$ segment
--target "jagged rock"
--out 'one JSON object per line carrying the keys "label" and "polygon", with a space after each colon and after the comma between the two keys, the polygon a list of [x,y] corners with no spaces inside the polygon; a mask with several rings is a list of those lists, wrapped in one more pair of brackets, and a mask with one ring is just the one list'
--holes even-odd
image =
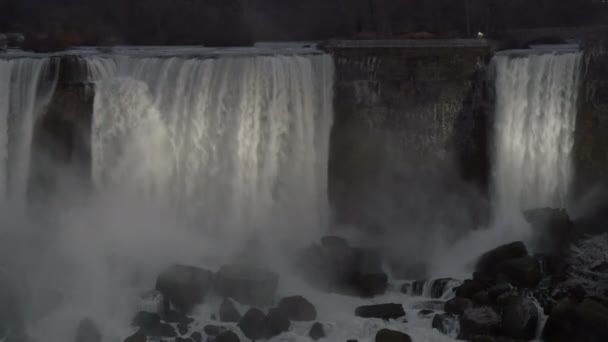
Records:
{"label": "jagged rock", "polygon": [[81,320],[78,326],[76,334],[75,342],[101,342],[102,338],[102,334],[96,324],[90,319],[86,318],[86,319]]}
{"label": "jagged rock", "polygon": [[280,300],[278,307],[282,312],[286,313],[289,319],[295,321],[313,321],[317,318],[317,313],[314,305],[302,296],[290,296],[292,297],[287,297]]}
{"label": "jagged rock", "polygon": [[474,295],[472,298],[473,302],[478,305],[483,306],[487,306],[492,304],[491,298],[490,297],[488,291],[484,290],[482,290]]}
{"label": "jagged rock", "polygon": [[150,329],[161,324],[161,319],[159,315],[155,313],[150,313],[141,311],[137,313],[132,322],[132,325],[138,327],[145,329]]}
{"label": "jagged rock", "polygon": [[316,341],[326,336],[324,328],[322,324],[318,322],[314,323],[309,332],[309,336],[312,340]]}
{"label": "jagged rock", "polygon": [[177,311],[168,309],[164,309],[161,313],[161,319],[166,322],[169,323],[184,324],[188,325],[194,321],[194,319],[183,314]]}
{"label": "jagged rock", "polygon": [[388,276],[382,271],[382,260],[379,250],[367,248],[345,248],[344,244],[336,243],[325,243],[325,246],[313,246],[304,250],[298,259],[297,266],[305,279],[309,284],[321,290],[356,296],[369,297],[384,293],[388,285]]}
{"label": "jagged rock", "polygon": [[225,331],[215,337],[215,342],[240,342],[240,340],[237,334],[231,331]]}
{"label": "jagged rock", "polygon": [[179,324],[177,324],[178,333],[181,335],[183,335],[187,334],[189,330],[189,326],[187,324],[181,323]]}
{"label": "jagged rock", "polygon": [[136,333],[125,339],[124,342],[147,342],[147,336],[139,332],[136,332]]}
{"label": "jagged rock", "polygon": [[215,337],[216,336],[225,331],[226,329],[225,327],[214,325],[206,325],[203,329],[206,335]]}
{"label": "jagged rock", "polygon": [[436,329],[442,333],[448,335],[453,331],[458,323],[457,319],[455,316],[448,314],[438,314],[433,317],[432,324],[432,328]]}
{"label": "jagged rock", "polygon": [[191,339],[195,342],[202,342],[203,337],[201,333],[199,332],[194,332],[190,335],[190,339]]}
{"label": "jagged rock", "polygon": [[233,323],[239,322],[242,317],[238,310],[236,308],[233,302],[229,298],[225,298],[222,302],[219,309],[219,317],[221,322],[235,322]]}
{"label": "jagged rock", "polygon": [[418,312],[418,316],[421,317],[426,317],[431,315],[434,314],[434,311],[429,309],[423,309]]}
{"label": "jagged rock", "polygon": [[533,257],[528,256],[520,258],[507,260],[498,266],[499,271],[507,277],[510,282],[521,287],[533,288],[538,285],[542,277],[540,265],[537,259]]}
{"label": "jagged rock", "polygon": [[586,298],[583,302],[578,304],[571,300],[565,300],[559,303],[553,310],[547,321],[543,331],[543,339],[547,342],[568,342],[572,341],[599,342],[608,341],[608,308],[593,300]]}
{"label": "jagged rock", "polygon": [[158,277],[156,283],[156,289],[163,294],[163,298],[167,300],[182,313],[189,313],[193,307],[203,302],[204,297],[212,285],[213,279],[213,273],[204,269],[190,266],[178,265],[174,265],[162,272]]}
{"label": "jagged rock", "polygon": [[460,297],[456,297],[447,301],[445,304],[445,308],[446,313],[451,314],[460,315],[464,313],[464,311],[472,307],[473,307],[473,301],[467,298]]}
{"label": "jagged rock", "polygon": [[488,295],[492,301],[496,301],[497,298],[503,294],[508,292],[512,290],[513,288],[509,283],[505,282],[499,282],[499,283],[491,287],[487,290]]}
{"label": "jagged rock", "polygon": [[279,277],[276,273],[260,268],[244,265],[223,266],[216,274],[216,289],[222,296],[231,298],[242,304],[251,305],[267,305],[273,301],[278,285]]}
{"label": "jagged rock", "polygon": [[290,326],[290,322],[287,316],[279,309],[275,308],[276,309],[270,309],[268,313],[264,322],[264,337],[269,338],[276,336],[284,332],[288,331]]}
{"label": "jagged rock", "polygon": [[538,312],[536,306],[529,298],[522,296],[509,300],[509,303],[503,308],[502,317],[502,335],[516,339],[532,340],[535,336],[537,326],[539,321]]}
{"label": "jagged rock", "polygon": [[412,340],[410,336],[404,333],[398,331],[386,329],[379,330],[375,337],[375,342],[412,342]]}
{"label": "jagged rock", "polygon": [[476,271],[485,274],[494,274],[497,266],[508,260],[513,259],[522,258],[528,256],[528,252],[524,243],[520,241],[504,245],[496,248],[483,254],[479,259],[476,266]]}
{"label": "jagged rock", "polygon": [[455,289],[455,295],[458,297],[468,298],[472,298],[476,294],[484,289],[486,285],[482,282],[478,280],[467,279],[460,286]]}
{"label": "jagged rock", "polygon": [[465,339],[469,336],[480,335],[495,335],[500,332],[501,322],[501,318],[497,312],[491,307],[480,307],[476,308],[471,308],[466,310],[460,317],[460,337]]}
{"label": "jagged rock", "polygon": [[265,324],[266,316],[260,309],[253,308],[248,310],[238,324],[238,326],[246,337],[254,341],[264,337],[265,331]]}
{"label": "jagged rock", "polygon": [[396,319],[405,316],[405,312],[401,304],[376,304],[378,305],[361,306],[356,308],[355,315],[359,317],[368,318],[378,318],[386,320],[392,319]]}

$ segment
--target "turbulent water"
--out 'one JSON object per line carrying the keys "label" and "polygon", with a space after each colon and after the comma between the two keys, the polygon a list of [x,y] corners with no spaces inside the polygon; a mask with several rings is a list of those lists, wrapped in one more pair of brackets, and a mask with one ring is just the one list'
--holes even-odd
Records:
{"label": "turbulent water", "polygon": [[494,135],[495,151],[493,155],[494,164],[493,199],[498,220],[503,220],[523,210],[542,207],[565,207],[572,178],[572,154],[576,116],[581,54],[577,53],[553,54],[547,53],[516,57],[507,55],[496,56],[493,61],[496,73],[496,105]]}
{"label": "turbulent water", "polygon": [[329,144],[329,131],[332,121],[333,60],[327,55],[266,56],[205,59],[120,57],[112,59],[92,58],[88,60],[92,77],[98,81],[94,112],[93,137],[93,179],[98,188],[119,187],[138,193],[146,199],[181,208],[188,217],[194,218],[208,230],[222,233],[254,231],[287,224],[295,219],[302,225],[314,230],[323,226],[327,217],[327,168]]}
{"label": "turbulent water", "polygon": [[21,204],[25,202],[30,169],[30,154],[35,120],[44,106],[49,100],[54,88],[55,78],[50,69],[51,61],[45,58],[21,58],[13,60],[0,61],[0,198]]}

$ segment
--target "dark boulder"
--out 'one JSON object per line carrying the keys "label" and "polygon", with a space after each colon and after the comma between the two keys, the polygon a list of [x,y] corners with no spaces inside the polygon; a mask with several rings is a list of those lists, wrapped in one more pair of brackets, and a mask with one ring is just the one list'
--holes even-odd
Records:
{"label": "dark boulder", "polygon": [[547,342],[569,342],[573,341],[582,342],[601,342],[608,341],[608,308],[597,302],[591,299],[587,299],[580,303],[570,300],[565,300],[559,303],[553,310],[547,321],[543,331],[543,339]]}
{"label": "dark boulder", "polygon": [[366,318],[377,318],[387,320],[392,319],[396,319],[405,316],[405,312],[401,304],[376,304],[378,305],[361,306],[356,308],[355,315],[359,317]]}
{"label": "dark boulder", "polygon": [[140,332],[145,335],[151,337],[173,337],[177,336],[177,334],[174,328],[170,325],[165,323],[162,323],[156,326],[152,327],[148,329],[140,328]]}
{"label": "dark boulder", "polygon": [[463,284],[455,288],[455,295],[458,297],[469,298],[473,298],[474,295],[483,290],[487,285],[483,282],[478,280],[468,279],[463,282]]}
{"label": "dark boulder", "polygon": [[215,342],[240,342],[240,340],[237,334],[231,331],[225,331],[215,337]]}
{"label": "dark boulder", "polygon": [[161,324],[161,319],[159,315],[155,313],[150,313],[141,311],[137,313],[132,322],[132,325],[138,327],[145,329],[149,329],[153,327],[157,326]]}
{"label": "dark boulder", "polygon": [[179,335],[186,335],[189,331],[189,327],[188,325],[183,323],[179,323],[178,325],[177,323],[177,328]]}
{"label": "dark boulder", "polygon": [[539,321],[538,309],[533,302],[529,298],[522,296],[509,300],[509,303],[503,308],[502,317],[502,335],[516,339],[530,340],[534,339]]}
{"label": "dark boulder", "polygon": [[492,304],[492,301],[487,290],[483,290],[473,295],[472,299],[475,304],[479,306],[488,306]]}
{"label": "dark boulder", "polygon": [[147,342],[147,338],[146,335],[145,335],[140,332],[136,332],[136,333],[128,337],[123,341],[126,342]]}
{"label": "dark boulder", "polygon": [[492,307],[478,307],[467,309],[460,317],[460,337],[465,339],[469,336],[480,335],[496,335],[500,333],[501,323],[501,317]]}
{"label": "dark boulder", "polygon": [[212,285],[213,279],[213,273],[204,269],[190,266],[174,265],[162,272],[158,277],[156,283],[156,290],[162,293],[164,298],[172,304],[182,313],[189,313],[193,307],[203,302],[204,297]]}
{"label": "dark boulder", "polygon": [[91,320],[87,318],[80,321],[77,328],[76,336],[75,341],[78,342],[102,342],[102,335],[99,329],[95,323]]}
{"label": "dark boulder", "polygon": [[221,322],[231,322],[238,323],[242,317],[238,310],[236,308],[231,299],[225,298],[222,302],[219,309],[219,317]]}
{"label": "dark boulder", "polygon": [[523,242],[518,241],[505,245],[496,248],[483,254],[479,259],[476,266],[476,272],[479,272],[483,274],[491,274],[495,273],[496,267],[505,261],[524,257],[528,256],[527,248]]}
{"label": "dark boulder", "polygon": [[203,329],[206,335],[214,337],[217,336],[223,332],[226,331],[227,328],[222,326],[214,325],[206,325]]}
{"label": "dark boulder", "polygon": [[460,315],[464,313],[464,311],[472,307],[473,307],[473,301],[467,298],[459,297],[455,297],[455,298],[448,300],[445,304],[444,310],[445,308],[446,313],[451,314]]}
{"label": "dark boulder", "polygon": [[452,315],[446,314],[438,314],[433,317],[432,324],[432,328],[437,330],[446,335],[450,335],[454,331],[457,326],[458,321],[456,317]]}
{"label": "dark boulder", "polygon": [[418,312],[418,316],[421,317],[427,317],[435,313],[433,312],[435,311],[428,309],[423,309]]}
{"label": "dark boulder", "polygon": [[267,305],[273,301],[278,285],[279,277],[276,273],[260,268],[244,265],[223,266],[216,274],[216,289],[222,296],[231,298],[242,304],[251,305]]}
{"label": "dark boulder", "polygon": [[238,324],[238,326],[246,337],[254,341],[264,337],[265,331],[265,325],[266,315],[260,310],[256,308],[252,308],[246,312]]}
{"label": "dark boulder", "polygon": [[528,256],[519,258],[507,260],[500,264],[498,267],[499,272],[507,277],[508,280],[516,286],[530,288],[536,287],[542,278],[542,274],[539,261],[533,257]]}
{"label": "dark boulder", "polygon": [[185,324],[187,325],[195,321],[194,320],[194,319],[185,315],[182,313],[174,310],[168,309],[165,308],[161,313],[161,319],[166,322],[168,323]]}
{"label": "dark boulder", "polygon": [[309,336],[312,340],[316,341],[320,339],[325,337],[326,335],[324,328],[322,324],[318,322],[314,323],[309,332]]}
{"label": "dark boulder", "polygon": [[295,321],[313,321],[317,318],[317,313],[314,305],[302,296],[290,296],[292,297],[287,297],[280,300],[278,307],[282,312],[286,313],[289,319]]}
{"label": "dark boulder", "polygon": [[203,337],[201,333],[199,332],[194,332],[190,335],[190,339],[194,342],[202,342]]}
{"label": "dark boulder", "polygon": [[288,317],[280,310],[276,308],[269,310],[264,322],[264,337],[269,338],[279,335],[284,332],[288,331],[290,326],[290,322]]}
{"label": "dark boulder", "polygon": [[398,331],[386,329],[381,329],[383,330],[378,331],[375,337],[375,342],[412,342],[412,340],[410,336],[404,333]]}
{"label": "dark boulder", "polygon": [[487,289],[487,292],[489,297],[492,301],[496,301],[497,298],[505,293],[509,292],[509,291],[513,290],[513,287],[507,282],[500,282],[495,285]]}

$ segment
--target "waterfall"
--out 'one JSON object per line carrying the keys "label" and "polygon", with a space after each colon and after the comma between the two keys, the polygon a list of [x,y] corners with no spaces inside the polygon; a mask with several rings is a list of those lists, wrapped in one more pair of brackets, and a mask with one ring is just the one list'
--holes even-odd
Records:
{"label": "waterfall", "polygon": [[30,171],[30,163],[32,139],[35,122],[40,112],[49,101],[52,95],[56,80],[51,70],[51,58],[20,58],[12,60],[0,60],[0,196],[3,200],[10,199],[14,204],[21,205],[25,200]]}
{"label": "waterfall", "polygon": [[496,219],[498,222],[506,220],[524,210],[540,207],[565,207],[573,173],[572,158],[580,69],[581,53],[564,53],[562,54],[533,54],[526,56],[497,55],[493,61],[496,73],[496,106],[494,132],[494,166],[493,193]]}
{"label": "waterfall", "polygon": [[330,128],[332,123],[333,60],[327,55],[276,56],[234,56],[204,59],[176,57],[163,58],[128,56],[87,58],[90,77],[97,82],[94,110],[92,146],[94,183],[99,191],[110,189],[128,190],[146,200],[165,206],[175,207],[209,232],[227,234],[253,231],[297,223],[308,231],[320,228],[327,218],[327,170]]}

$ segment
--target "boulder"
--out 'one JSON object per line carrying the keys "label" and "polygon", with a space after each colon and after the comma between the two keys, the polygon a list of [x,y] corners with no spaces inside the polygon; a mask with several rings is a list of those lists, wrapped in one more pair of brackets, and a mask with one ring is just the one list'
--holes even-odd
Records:
{"label": "boulder", "polygon": [[222,326],[212,325],[206,325],[203,329],[206,335],[214,337],[217,336],[223,332],[227,330],[227,328]]}
{"label": "boulder", "polygon": [[496,248],[483,254],[479,259],[475,267],[476,271],[485,274],[494,274],[497,266],[508,260],[520,258],[528,256],[528,252],[524,243],[520,241],[504,245]]}
{"label": "boulder", "polygon": [[317,318],[317,313],[314,305],[302,296],[292,296],[281,299],[278,305],[278,308],[287,315],[288,318],[293,321],[313,321]]}
{"label": "boulder", "polygon": [[128,337],[123,341],[126,342],[147,342],[147,336],[139,332],[136,332],[136,333]]}
{"label": "boulder", "polygon": [[314,323],[309,332],[309,337],[314,341],[316,341],[326,336],[324,328],[322,324],[318,322]]}
{"label": "boulder", "polygon": [[188,325],[183,323],[179,323],[178,325],[177,323],[177,328],[179,335],[186,335],[189,331],[189,327]]}
{"label": "boulder", "polygon": [[231,299],[225,298],[222,302],[219,309],[219,317],[221,322],[231,322],[238,323],[242,317],[238,310],[236,308]]}
{"label": "boulder", "polygon": [[140,328],[140,332],[144,335],[150,337],[174,337],[178,336],[174,328],[170,325],[165,323],[162,323],[156,326],[152,327],[148,329]]}
{"label": "boulder", "polygon": [[141,311],[137,313],[132,322],[132,325],[138,327],[145,329],[149,329],[153,327],[157,326],[161,324],[161,319],[159,315],[155,313],[150,313]]}
{"label": "boulder", "polygon": [[203,338],[202,334],[199,332],[194,332],[190,335],[190,339],[194,342],[202,342]]}
{"label": "boulder", "polygon": [[204,269],[190,266],[178,265],[174,265],[162,272],[158,277],[156,283],[156,290],[162,293],[164,299],[169,301],[177,309],[182,313],[189,313],[193,307],[203,302],[204,297],[212,285],[213,279],[213,273]]}
{"label": "boulder", "polygon": [[359,317],[366,318],[377,318],[385,320],[394,319],[400,318],[405,316],[405,312],[401,304],[376,304],[378,305],[361,306],[356,308],[355,315]]}
{"label": "boulder", "polygon": [[240,340],[237,334],[231,331],[225,331],[215,337],[215,342],[240,342]]}
{"label": "boulder", "polygon": [[87,318],[80,321],[77,328],[76,336],[75,341],[78,342],[102,342],[102,335],[99,329],[95,323]]}
{"label": "boulder", "polygon": [[448,300],[445,304],[444,308],[446,313],[450,314],[459,315],[463,314],[466,310],[473,307],[473,301],[467,298],[459,297],[455,297],[452,299]]}
{"label": "boulder", "polygon": [[269,310],[264,322],[264,337],[271,338],[289,330],[290,322],[288,318],[281,310],[275,308]]}
{"label": "boulder", "polygon": [[432,324],[432,328],[437,330],[446,335],[450,335],[454,331],[457,326],[458,322],[456,317],[452,315],[448,314],[438,314],[433,317]]}
{"label": "boulder", "polygon": [[378,331],[375,337],[375,342],[412,342],[412,340],[410,336],[404,333],[398,331],[386,329],[381,329],[383,330]]}
{"label": "boulder", "polygon": [[251,305],[266,305],[273,302],[278,285],[279,276],[275,273],[264,269],[246,265],[231,265],[222,267],[217,273],[215,285],[217,290],[222,296],[231,298],[242,304]]}
{"label": "boulder", "polygon": [[513,290],[513,287],[507,282],[500,282],[495,285],[487,289],[487,292],[489,297],[492,301],[496,301],[497,298],[503,294]]}
{"label": "boulder", "polygon": [[509,301],[507,305],[503,308],[502,317],[502,335],[508,337],[516,339],[531,340],[535,338],[537,326],[539,322],[538,310],[534,303],[528,297],[520,296]]}
{"label": "boulder", "polygon": [[554,308],[545,325],[543,332],[543,339],[547,342],[568,342],[572,341],[591,342],[599,342],[608,341],[608,308],[597,302],[591,299],[586,299],[581,303],[577,304],[574,300],[565,300],[561,302]]}
{"label": "boulder", "polygon": [[463,282],[463,284],[455,288],[455,295],[458,297],[469,298],[473,298],[474,295],[483,290],[487,286],[484,282],[477,280],[468,279]]}
{"label": "boulder", "polygon": [[501,323],[501,317],[492,307],[478,307],[476,308],[468,308],[460,317],[460,338],[466,339],[468,336],[483,335],[496,335],[500,333]]}
{"label": "boulder", "polygon": [[169,323],[184,324],[188,325],[194,321],[194,319],[190,317],[188,317],[182,313],[174,310],[168,309],[165,308],[161,313],[161,319],[166,322]]}
{"label": "boulder", "polygon": [[504,261],[498,267],[499,272],[506,276],[509,281],[515,285],[520,286],[518,287],[532,288],[536,287],[542,278],[542,274],[540,264],[536,258],[528,256],[517,258]]}
{"label": "boulder", "polygon": [[252,308],[247,311],[238,324],[238,326],[246,337],[254,341],[264,337],[265,331],[265,325],[266,315],[260,310],[256,308]]}

